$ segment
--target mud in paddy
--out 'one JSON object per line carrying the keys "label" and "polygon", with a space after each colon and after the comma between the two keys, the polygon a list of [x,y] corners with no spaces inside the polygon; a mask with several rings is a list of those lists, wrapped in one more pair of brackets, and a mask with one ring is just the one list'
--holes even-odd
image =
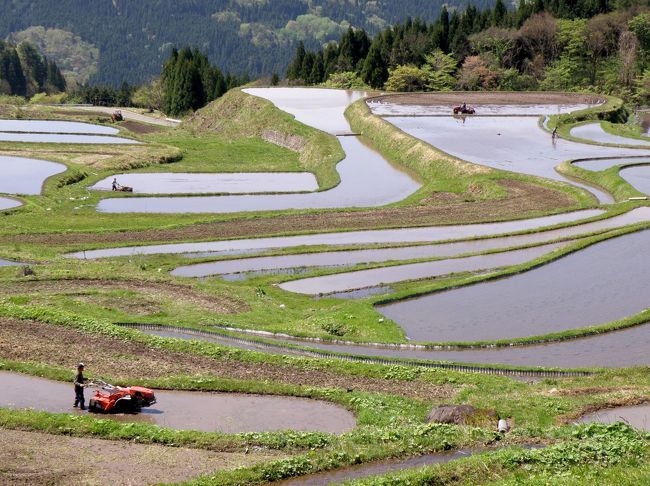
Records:
{"label": "mud in paddy", "polygon": [[[142,421],[173,429],[231,433],[285,430],[319,431],[339,434],[353,429],[356,423],[354,416],[343,408],[327,402],[300,398],[263,395],[253,395],[229,393],[185,392],[155,390],[157,403],[138,414],[118,414],[96,415],[101,418],[114,418],[121,421]],[[35,410],[57,413],[89,414],[72,408],[74,394],[73,385],[20,374],[0,371],[0,387],[4,391],[0,397],[0,406],[15,409],[31,408]],[[92,389],[86,389],[86,401],[93,395]]]}

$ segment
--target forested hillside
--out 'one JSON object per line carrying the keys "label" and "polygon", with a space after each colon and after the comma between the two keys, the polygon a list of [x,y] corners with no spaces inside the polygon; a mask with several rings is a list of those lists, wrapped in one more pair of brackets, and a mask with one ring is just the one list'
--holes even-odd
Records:
{"label": "forested hillside", "polygon": [[[45,28],[40,37],[59,38],[64,30],[84,44],[75,52],[97,48],[99,53],[96,71],[94,65],[85,74],[74,71],[75,62],[70,51],[51,54],[60,66],[72,70],[73,76],[82,79],[88,73],[91,82],[118,86],[121,82],[140,83],[160,73],[161,66],[173,46],[192,45],[206,52],[211,62],[229,72],[254,76],[285,71],[299,41],[303,41],[308,49],[315,49],[328,41],[337,39],[351,26],[364,29],[372,34],[409,16],[432,21],[438,17],[442,5],[467,5],[467,1],[419,0],[351,0],[140,0],[56,0],[0,0],[0,38],[23,39],[22,31],[39,25]],[[481,8],[493,5],[493,0],[471,0],[472,4]],[[59,29],[54,36],[48,29]],[[77,70],[84,64],[77,62]]]}

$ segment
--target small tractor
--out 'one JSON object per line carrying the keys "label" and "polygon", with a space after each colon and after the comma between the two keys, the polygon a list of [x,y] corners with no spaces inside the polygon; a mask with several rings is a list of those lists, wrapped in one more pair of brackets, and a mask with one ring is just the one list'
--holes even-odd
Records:
{"label": "small tractor", "polygon": [[124,118],[120,110],[116,111],[111,114],[111,121],[114,123],[119,122],[124,120]]}
{"label": "small tractor", "polygon": [[156,399],[153,390],[143,387],[136,386],[126,387],[114,386],[100,380],[94,380],[85,386],[92,386],[99,387],[89,402],[89,411],[97,413],[135,413],[140,412],[143,407],[148,407],[156,403]]}
{"label": "small tractor", "polygon": [[475,114],[475,110],[473,107],[467,106],[457,106],[453,108],[453,111],[454,115],[465,114]]}

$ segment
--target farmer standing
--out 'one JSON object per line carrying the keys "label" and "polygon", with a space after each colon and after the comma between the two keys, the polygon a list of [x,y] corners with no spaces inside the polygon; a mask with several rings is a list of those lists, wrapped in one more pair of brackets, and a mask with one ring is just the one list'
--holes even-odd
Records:
{"label": "farmer standing", "polygon": [[118,185],[116,178],[114,178],[112,184],[112,191],[117,191],[119,187],[119,183]]}
{"label": "farmer standing", "polygon": [[84,384],[89,380],[83,376],[84,367],[84,363],[79,363],[77,367],[77,373],[75,377],[74,383],[75,393],[75,399],[73,407],[76,408],[78,405],[81,410],[85,410]]}

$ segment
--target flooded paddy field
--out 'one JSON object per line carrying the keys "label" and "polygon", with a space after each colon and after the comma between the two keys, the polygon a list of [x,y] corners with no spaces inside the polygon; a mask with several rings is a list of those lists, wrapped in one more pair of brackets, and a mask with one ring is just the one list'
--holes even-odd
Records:
{"label": "flooded paddy field", "polygon": [[[155,390],[157,403],[138,414],[118,414],[94,415],[99,418],[113,418],[126,422],[141,421],[175,429],[230,433],[271,431],[287,429],[336,433],[343,433],[354,428],[356,421],[353,415],[343,408],[327,402],[300,398],[265,395],[252,395],[228,393],[184,392]],[[4,390],[0,397],[0,406],[15,409],[31,408],[35,410],[57,413],[86,413],[72,408],[74,393],[72,382],[68,384],[15,373],[0,371],[0,387]],[[87,402],[92,394],[92,388],[85,392]]]}
{"label": "flooded paddy field", "polygon": [[[473,253],[545,242],[560,238],[566,238],[603,230],[617,228],[647,220],[650,221],[650,208],[641,207],[611,218],[559,229],[506,237],[499,237],[452,243],[359,250],[348,250],[287,255],[243,258],[187,265],[176,268],[171,272],[173,276],[193,277],[232,274],[254,271],[277,270],[292,268],[329,267],[345,265],[349,266],[358,264],[405,260],[423,258],[450,257],[468,253]],[[201,257],[224,256],[227,253],[211,253],[194,254]]]}
{"label": "flooded paddy field", "polygon": [[588,145],[561,139],[553,142],[550,135],[538,126],[537,117],[481,117],[458,119],[451,117],[391,117],[389,121],[405,132],[428,143],[451,155],[470,162],[491,167],[570,183],[583,188],[592,193],[602,202],[612,202],[611,196],[591,187],[566,179],[555,170],[555,166],[567,160],[601,157],[617,157],[650,155],[642,150]]}
{"label": "flooded paddy field", "polygon": [[97,135],[69,134],[49,133],[28,133],[6,132],[0,132],[0,142],[15,142],[38,143],[84,144],[140,144],[141,142],[134,140],[120,137]]}
{"label": "flooded paddy field", "polygon": [[0,132],[34,133],[71,134],[78,134],[113,135],[119,134],[119,130],[115,128],[87,123],[71,121],[37,120],[19,120],[10,119],[6,120],[0,120]]}
{"label": "flooded paddy field", "polygon": [[599,122],[577,126],[571,129],[570,134],[574,137],[599,143],[608,144],[640,146],[645,147],[650,147],[650,140],[647,141],[611,134],[605,131]]}
{"label": "flooded paddy field", "polygon": [[557,243],[518,250],[437,261],[416,263],[348,272],[288,281],[280,284],[279,287],[290,292],[313,295],[320,294],[328,294],[405,281],[437,277],[454,273],[471,272],[520,264],[537,258],[565,246],[569,243]]}
{"label": "flooded paddy field", "polygon": [[604,214],[603,210],[589,209],[524,220],[449,226],[437,226],[388,230],[373,230],[336,233],[326,233],[281,237],[255,238],[222,241],[138,246],[81,251],[69,254],[70,258],[91,259],[134,255],[139,254],[171,254],[217,252],[239,250],[259,250],[273,248],[288,248],[312,245],[357,245],[429,242],[473,238],[483,236],[505,234],[584,220]]}
{"label": "flooded paddy field", "polygon": [[650,431],[650,404],[643,404],[645,405],[630,406],[611,408],[600,410],[596,412],[588,414],[580,418],[579,423],[590,423],[594,422],[601,423],[608,423],[623,422],[635,428],[647,431]]}
{"label": "flooded paddy field", "polygon": [[650,195],[650,164],[648,165],[633,167],[626,167],[620,171],[621,177],[631,184],[635,188],[639,191],[648,195]]}
{"label": "flooded paddy field", "polygon": [[35,195],[41,193],[42,186],[46,179],[54,175],[64,172],[67,168],[65,165],[53,162],[42,160],[18,157],[0,156],[0,172],[2,176],[0,179],[0,193],[19,194]]}
{"label": "flooded paddy field", "polygon": [[326,191],[304,194],[174,197],[111,198],[100,201],[96,209],[101,212],[120,213],[229,213],[252,211],[287,210],[287,209],[365,207],[381,206],[402,200],[420,188],[420,183],[391,164],[357,137],[340,137],[340,142],[347,156],[337,166],[341,181],[336,187]]}
{"label": "flooded paddy field", "polygon": [[646,295],[638,289],[650,287],[650,259],[638,257],[650,252],[650,231],[640,231],[601,242],[538,268],[507,278],[446,291],[382,306],[377,309],[401,326],[410,338],[417,341],[454,342],[504,339],[540,335],[593,325],[603,324],[639,313],[647,307]]}
{"label": "flooded paddy field", "polygon": [[217,173],[213,174],[205,173],[128,173],[116,174],[101,180],[89,189],[108,191],[112,190],[112,181],[115,177],[119,184],[132,187],[134,193],[149,194],[161,194],[242,193],[289,192],[310,192],[318,190],[318,183],[315,176],[311,173],[276,172],[278,173]]}
{"label": "flooded paddy field", "polygon": [[3,197],[0,197],[0,210],[12,209],[18,207],[22,206],[22,202],[16,199]]}

